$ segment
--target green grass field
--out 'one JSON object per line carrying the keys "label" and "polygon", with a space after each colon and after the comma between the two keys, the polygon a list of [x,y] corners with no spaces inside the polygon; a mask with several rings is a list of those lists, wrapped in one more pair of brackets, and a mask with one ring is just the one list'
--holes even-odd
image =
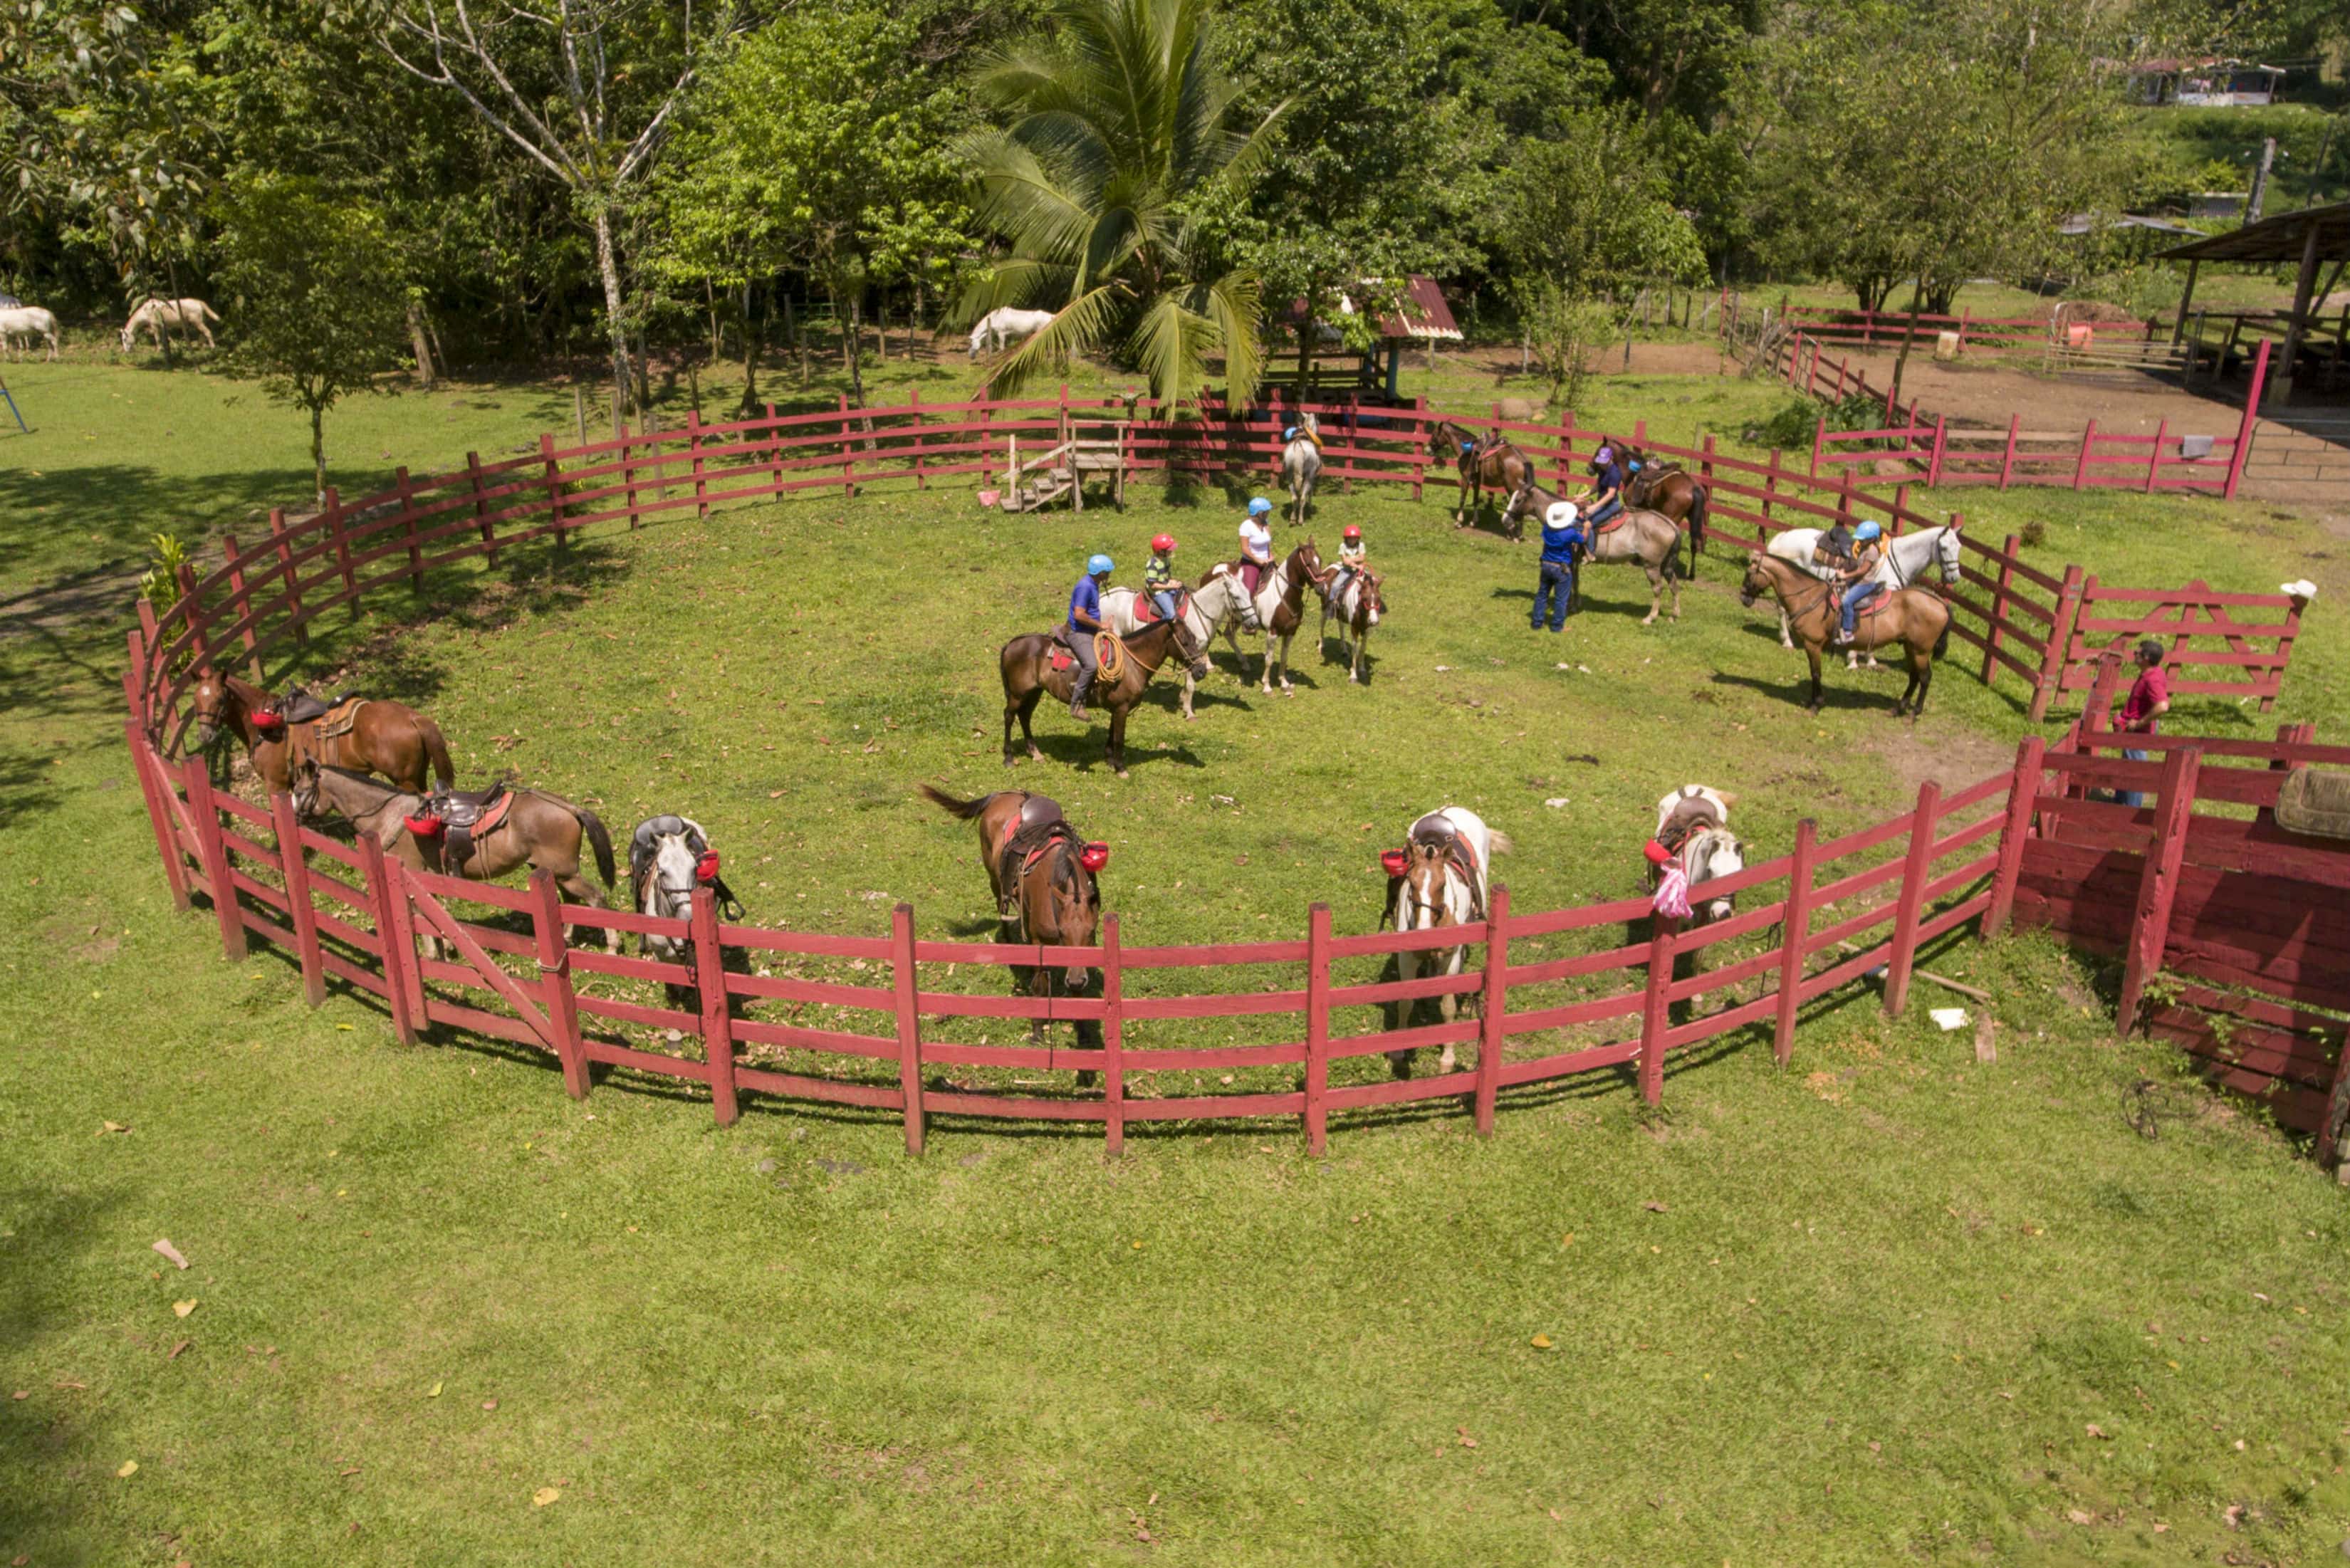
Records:
{"label": "green grass field", "polygon": [[[2342,1193],[2252,1112],[2189,1092],[2152,1142],[2124,1125],[2124,1090],[2178,1075],[2168,1050],[2112,1041],[2106,975],[2033,937],[1939,951],[1932,965],[1998,996],[2000,1060],[1858,992],[1805,1020],[1791,1072],[1743,1038],[1673,1060],[1660,1117],[1613,1074],[1507,1101],[1490,1143],[1449,1112],[1340,1123],[1317,1163],[1291,1127],[1136,1137],[1115,1163],[1088,1137],[944,1121],[911,1162],[892,1121],[760,1101],[722,1132],[697,1095],[615,1078],[574,1105],[549,1067],[475,1041],[400,1049],[380,1011],[339,993],[314,1013],[278,954],[224,964],[208,917],[172,915],[120,744],[119,567],[157,527],[208,536],[307,484],[299,422],[204,376],[77,364],[11,377],[41,433],[0,441],[6,593],[88,577],[99,609],[45,592],[0,642],[5,967],[0,1116],[0,1556],[41,1563],[792,1562],[1735,1563],[2316,1561],[2350,1534]],[[927,935],[969,934],[986,909],[969,831],[910,796],[921,778],[974,791],[1000,783],[993,647],[1050,619],[1087,550],[1107,546],[1128,574],[1161,526],[1196,566],[1231,539],[1235,494],[1139,486],[1128,512],[1001,517],[959,490],[790,503],[506,555],[497,573],[449,574],[319,641],[312,668],[396,688],[441,717],[469,781],[498,767],[599,801],[619,833],[649,811],[687,809],[713,828],[754,919],[868,933],[909,897]],[[1190,727],[1161,699],[1135,716],[1128,782],[1094,764],[1102,732],[1041,716],[1048,763],[1015,771],[1116,849],[1105,883],[1133,942],[1297,934],[1315,896],[1352,931],[1377,918],[1373,853],[1420,809],[1460,799],[1519,839],[1501,871],[1523,909],[1627,892],[1654,797],[1691,777],[1740,791],[1742,828],[1773,855],[1802,815],[1835,832],[1898,809],[1920,776],[1962,784],[1997,767],[2023,731],[2019,699],[1947,665],[1914,732],[1889,720],[1896,677],[1839,677],[1817,722],[1789,700],[1802,665],[1736,605],[1729,561],[1710,559],[1678,625],[1642,629],[1638,574],[1603,568],[1563,637],[1525,629],[1530,551],[1451,530],[1439,493],[1326,495],[1316,536],[1359,520],[1391,585],[1367,689],[1298,642],[1294,699],[1241,689],[1226,655]],[[1960,498],[1982,527],[2045,524],[2047,560],[2082,559],[2118,581],[2344,587],[2318,523],[2251,506],[2015,493]],[[562,426],[568,392],[518,385],[354,404],[335,427],[346,488]],[[1783,394],[1730,379],[1603,383],[1597,419],[1730,433]],[[2274,719],[2204,704],[2193,727],[2252,734],[2285,717],[2341,728],[2339,621],[2320,610]]]}

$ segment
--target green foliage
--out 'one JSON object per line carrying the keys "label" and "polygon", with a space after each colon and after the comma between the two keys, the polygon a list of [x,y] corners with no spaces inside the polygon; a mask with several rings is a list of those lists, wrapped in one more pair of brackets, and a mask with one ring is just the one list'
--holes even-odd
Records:
{"label": "green foliage", "polygon": [[1575,406],[1580,402],[1586,379],[1596,367],[1598,354],[1614,342],[1623,325],[1620,312],[1605,301],[1574,294],[1556,281],[1545,276],[1530,287],[1521,307],[1526,343],[1545,378],[1550,407]]}
{"label": "green foliage", "polygon": [[139,594],[153,607],[159,616],[175,607],[182,592],[178,575],[182,567],[190,564],[190,555],[177,534],[161,531],[151,536],[149,548],[150,564],[139,580]]}
{"label": "green foliage", "polygon": [[1692,225],[1673,208],[1662,173],[1651,160],[1633,120],[1622,110],[1595,109],[1569,114],[1558,140],[1531,140],[1519,145],[1498,193],[1496,241],[1524,290],[1541,278],[1578,297],[1627,297],[1642,283],[1659,280],[1696,282],[1705,277],[1704,255]]}

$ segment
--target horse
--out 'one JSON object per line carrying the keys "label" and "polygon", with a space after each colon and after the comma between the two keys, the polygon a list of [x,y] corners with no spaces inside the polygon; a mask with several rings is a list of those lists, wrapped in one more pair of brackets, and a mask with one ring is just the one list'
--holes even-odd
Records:
{"label": "horse", "polygon": [[1330,620],[1336,618],[1341,628],[1341,653],[1349,662],[1348,682],[1360,684],[1368,629],[1378,625],[1386,609],[1382,593],[1383,576],[1378,574],[1364,570],[1334,574],[1327,581],[1317,581],[1316,587],[1324,604],[1317,639],[1317,651],[1324,646]]}
{"label": "horse", "polygon": [[[719,857],[700,823],[673,815],[662,815],[639,823],[631,835],[629,857],[632,905],[641,914],[662,919],[690,921],[695,888],[710,885],[723,915],[739,921],[743,912],[719,875]],[[695,973],[696,955],[692,940],[650,932],[640,936],[640,950],[646,957],[685,965],[690,975]],[[671,1005],[698,1011],[700,1000],[699,985],[691,981],[685,983],[664,982]],[[745,973],[749,962],[743,950],[721,948],[722,966]],[[728,993],[729,1013],[738,1011],[743,998]]]}
{"label": "horse", "polygon": [[[1907,587],[1930,567],[1939,566],[1944,586],[1955,586],[1961,580],[1960,525],[1952,524],[1885,539],[1885,560],[1875,577],[1889,589]],[[1770,540],[1767,553],[1824,580],[1827,574],[1818,558],[1817,546],[1826,531],[1813,527],[1783,530]],[[1794,648],[1784,608],[1779,613],[1782,648]],[[1847,670],[1858,669],[1862,650],[1856,649],[1847,651]],[[1867,668],[1878,668],[1873,649],[1866,651]]]}
{"label": "horse", "polygon": [[[958,819],[976,822],[983,866],[988,877],[1004,944],[1087,948],[1096,944],[1101,907],[1096,874],[1107,861],[1107,845],[1082,843],[1056,804],[1042,794],[1004,790],[965,801],[923,783],[919,793]],[[1025,995],[1080,994],[1090,983],[1092,971],[1082,966],[1040,966],[1011,965],[1015,991]],[[1081,1048],[1101,1049],[1099,1023],[1078,1019],[1075,1025]],[[1031,1020],[1030,1042],[1042,1043],[1045,1019]],[[1078,1086],[1090,1086],[1097,1075],[1087,1069],[1077,1075]]]}
{"label": "horse", "polygon": [[[1309,582],[1319,587],[1325,574],[1314,540],[1309,536],[1269,572],[1262,574],[1253,607],[1265,638],[1260,688],[1265,695],[1273,692],[1275,639],[1279,641],[1280,684],[1284,694],[1295,694],[1288,674],[1290,644],[1302,622],[1304,592]],[[1244,656],[1239,644],[1241,592],[1239,562],[1217,564],[1201,578],[1199,587],[1203,591],[1220,577],[1228,577],[1233,589],[1229,615],[1217,624],[1242,664],[1244,684]]]}
{"label": "horse", "polygon": [[[1513,492],[1535,480],[1534,462],[1515,446],[1494,434],[1489,440],[1452,421],[1438,421],[1428,429],[1430,457],[1453,464],[1461,493],[1455,516],[1456,528],[1469,528],[1475,511],[1482,509],[1482,491],[1487,487]],[[1523,526],[1511,537],[1523,537]]]}
{"label": "horse", "polygon": [[[1652,607],[1641,625],[1650,625],[1657,619],[1666,586],[1671,586],[1671,618],[1679,619],[1679,530],[1671,519],[1658,512],[1628,507],[1588,535],[1586,559],[1600,565],[1636,561],[1645,568],[1651,587]],[[1539,484],[1529,483],[1511,496],[1503,520],[1523,528],[1523,519],[1529,514],[1539,516],[1565,498]]]}
{"label": "horse", "polygon": [[[1155,622],[1124,641],[1125,666],[1114,681],[1096,676],[1089,699],[1111,713],[1105,758],[1119,778],[1128,777],[1124,759],[1124,737],[1128,715],[1170,652],[1180,652],[1195,680],[1209,671],[1204,644],[1193,641],[1181,620]],[[1051,659],[1057,634],[1041,633],[1016,637],[1003,646],[998,659],[1003,691],[1003,763],[1008,767],[1016,762],[1011,733],[1015,715],[1031,760],[1042,760],[1043,754],[1034,741],[1031,721],[1037,703],[1047,691],[1062,702],[1070,700],[1075,670],[1057,667]]]}
{"label": "horse", "polygon": [[17,306],[0,309],[0,342],[6,345],[12,358],[18,357],[15,340],[19,337],[30,339],[35,346],[46,338],[47,348],[47,359],[54,360],[58,358],[58,330],[55,315],[44,307]]}
{"label": "horse", "polygon": [[[1657,838],[1664,840],[1677,815],[1689,824],[1673,852],[1688,883],[1692,925],[1709,924],[1730,918],[1733,901],[1728,897],[1707,898],[1698,893],[1702,884],[1726,877],[1744,868],[1743,846],[1729,829],[1728,817],[1734,798],[1704,784],[1690,784],[1664,795],[1658,804]],[[1649,863],[1651,885],[1660,878],[1661,867]]]}
{"label": "horse", "polygon": [[1054,312],[1004,306],[990,312],[972,327],[969,338],[970,358],[975,362],[983,352],[1000,352],[1009,345],[1024,340],[1048,327],[1056,318]]}
{"label": "horse", "polygon": [[202,336],[207,348],[216,348],[208,322],[218,322],[221,318],[206,302],[192,297],[168,301],[151,297],[140,304],[120,331],[120,348],[125,354],[132,350],[137,331],[143,327],[153,334],[160,351],[164,346],[164,328],[181,331],[192,329]]}
{"label": "horse", "polygon": [[[421,838],[409,823],[422,820],[427,797],[382,784],[369,775],[305,757],[296,760],[291,774],[296,814],[315,818],[327,807],[348,819],[407,868],[488,882],[525,864],[548,873],[573,902],[602,909],[610,905],[581,871],[579,856],[583,838],[592,848],[605,888],[612,888],[616,876],[612,844],[601,820],[591,811],[546,791],[525,788],[509,790],[511,804],[494,825],[471,840],[468,852],[453,861],[439,835]],[[607,950],[617,954],[622,946],[619,930],[606,928]],[[426,932],[427,950],[438,956],[438,941]]]}
{"label": "horse", "polygon": [[[1873,649],[1898,642],[1908,650],[1910,680],[1895,709],[1896,717],[1920,715],[1932,680],[1934,650],[1947,630],[1950,613],[1946,602],[1930,591],[1909,587],[1883,593],[1858,617],[1856,646]],[[1835,591],[1793,564],[1762,552],[1752,553],[1740,593],[1741,603],[1752,609],[1763,591],[1773,591],[1808,657],[1812,686],[1806,711],[1816,713],[1823,705],[1822,649],[1839,623]]]}
{"label": "horse", "polygon": [[1688,577],[1695,578],[1698,555],[1701,552],[1710,497],[1710,491],[1696,478],[1678,467],[1659,466],[1657,462],[1627,446],[1627,456],[1640,466],[1624,490],[1622,499],[1627,508],[1654,511],[1688,525],[1690,535]]}
{"label": "horse", "polygon": [[1293,523],[1302,526],[1306,520],[1310,500],[1322,467],[1316,418],[1311,411],[1300,414],[1296,437],[1285,443],[1281,461],[1282,478],[1293,499]]}
{"label": "horse", "polygon": [[273,794],[289,788],[289,763],[306,757],[330,765],[380,774],[405,790],[421,794],[428,786],[428,770],[444,790],[453,783],[453,769],[442,733],[433,720],[398,701],[382,699],[359,699],[355,705],[334,704],[313,717],[288,722],[284,701],[243,679],[217,671],[203,675],[192,691],[200,747],[211,747],[224,727],[234,732],[248,751],[255,769]]}
{"label": "horse", "polygon": [[[1399,933],[1476,924],[1487,916],[1491,857],[1513,849],[1508,836],[1491,830],[1477,815],[1461,806],[1448,806],[1417,819],[1408,830],[1406,848],[1381,856],[1389,878],[1386,924]],[[1463,971],[1466,943],[1444,949],[1407,950],[1398,953],[1399,978],[1407,982],[1434,971],[1456,977]],[[1387,1053],[1394,1077],[1409,1077],[1412,1052],[1408,1049]],[[1389,1003],[1388,1028],[1399,1028],[1409,1019],[1412,1002]],[[1458,1012],[1458,995],[1448,992],[1438,1000],[1444,1022],[1453,1022]],[[1440,1071],[1451,1072],[1457,1064],[1454,1045],[1448,1042],[1441,1049]]]}
{"label": "horse", "polygon": [[[1225,617],[1237,617],[1241,588],[1237,577],[1211,576],[1199,589],[1179,589],[1179,612],[1194,644],[1205,650]],[[1128,639],[1156,621],[1156,607],[1139,589],[1121,587],[1108,589],[1102,595],[1102,622],[1121,639]],[[1191,666],[1186,665],[1180,709],[1186,722],[1194,720],[1193,701],[1198,681]],[[1142,618],[1146,608],[1152,618]]]}

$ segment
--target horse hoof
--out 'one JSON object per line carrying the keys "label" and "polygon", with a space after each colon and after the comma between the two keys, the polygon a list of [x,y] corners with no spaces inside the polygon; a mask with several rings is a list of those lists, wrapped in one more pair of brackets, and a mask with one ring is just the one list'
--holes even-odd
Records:
{"label": "horse hoof", "polygon": [[1122,766],[1114,768],[1115,776],[1122,780],[1128,779],[1130,775],[1128,770]]}

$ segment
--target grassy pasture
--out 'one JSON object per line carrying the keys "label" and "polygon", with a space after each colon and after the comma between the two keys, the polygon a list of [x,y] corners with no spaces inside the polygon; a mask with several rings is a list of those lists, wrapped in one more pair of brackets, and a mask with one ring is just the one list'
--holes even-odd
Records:
{"label": "grassy pasture", "polygon": [[[118,739],[119,629],[65,613],[3,642],[0,917],[20,938],[0,960],[0,1555],[44,1563],[785,1561],[1706,1563],[2311,1561],[2350,1533],[2341,1197],[2250,1114],[2189,1095],[2153,1142],[2122,1123],[2127,1085],[2176,1075],[2167,1051],[2112,1042],[2102,974],[2036,939],[1952,947],[1931,963],[1998,996],[2000,1061],[1858,994],[1806,1019],[1789,1073],[1749,1040],[1676,1060],[1660,1118],[1609,1075],[1509,1102],[1491,1143],[1445,1114],[1338,1125],[1320,1163],[1287,1127],[1135,1138],[1114,1165],[1089,1138],[942,1123],[917,1164],[889,1122],[761,1104],[723,1133],[694,1096],[613,1081],[574,1106],[551,1071],[492,1046],[396,1048],[381,1014],[340,993],[315,1013],[276,954],[224,965],[206,919],[172,916]],[[1002,518],[956,491],[791,503],[507,556],[497,573],[452,573],[319,640],[313,667],[407,691],[442,717],[469,781],[500,766],[599,801],[618,833],[651,810],[688,809],[713,828],[754,919],[869,932],[910,897],[927,935],[967,934],[986,907],[968,831],[908,794],[918,778],[977,791],[1001,782],[993,648],[1050,619],[1087,550],[1109,547],[1128,577],[1160,526],[1195,566],[1231,539],[1237,492],[1143,486],[1129,511]],[[1638,575],[1604,568],[1562,637],[1525,629],[1530,551],[1449,528],[1440,499],[1327,494],[1315,536],[1359,520],[1391,587],[1365,690],[1297,643],[1298,695],[1263,698],[1221,666],[1190,727],[1159,698],[1135,715],[1127,783],[1094,765],[1102,730],[1040,715],[1049,763],[1015,771],[1116,848],[1107,881],[1133,942],[1296,933],[1314,896],[1358,930],[1377,915],[1372,853],[1422,808],[1462,799],[1520,840],[1501,871],[1523,909],[1623,893],[1654,796],[1691,776],[1740,791],[1742,828],[1772,854],[1804,814],[1835,832],[1898,809],[1922,775],[1970,783],[2012,749],[2020,695],[1946,667],[1914,732],[1887,717],[1898,678],[1836,676],[1819,722],[1789,701],[1801,664],[1736,606],[1727,560],[1709,560],[1678,625],[1641,629]],[[36,462],[0,470],[10,545],[9,591],[90,569],[159,525],[219,524],[302,487],[299,436],[202,377],[123,370],[55,384]],[[2318,524],[2251,506],[2014,493],[1961,500],[1981,526],[2046,525],[2045,552],[2129,582],[2340,583]],[[557,389],[354,404],[344,445],[426,468],[568,417]],[[1778,393],[1703,379],[1603,386],[1603,419],[1732,430]],[[2339,625],[2320,601],[2279,714],[2341,725]],[[151,397],[189,439],[89,451],[117,391]],[[2275,721],[2205,704],[2195,727],[2252,733]]]}

